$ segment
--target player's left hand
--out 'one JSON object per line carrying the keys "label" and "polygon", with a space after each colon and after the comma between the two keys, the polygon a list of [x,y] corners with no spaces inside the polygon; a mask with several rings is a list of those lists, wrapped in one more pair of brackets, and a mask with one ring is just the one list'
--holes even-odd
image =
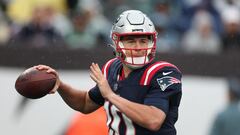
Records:
{"label": "player's left hand", "polygon": [[96,82],[98,86],[103,97],[107,99],[110,95],[114,94],[109,85],[108,82],[102,73],[101,69],[99,68],[98,64],[92,63],[90,67],[90,76],[92,80]]}

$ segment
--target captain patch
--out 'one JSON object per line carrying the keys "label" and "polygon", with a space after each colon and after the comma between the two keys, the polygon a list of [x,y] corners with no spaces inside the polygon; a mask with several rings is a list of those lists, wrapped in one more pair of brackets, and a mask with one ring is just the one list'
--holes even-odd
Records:
{"label": "captain patch", "polygon": [[164,76],[166,77],[158,78],[157,81],[162,91],[164,91],[170,86],[173,84],[181,83],[181,81],[173,77],[169,76]]}

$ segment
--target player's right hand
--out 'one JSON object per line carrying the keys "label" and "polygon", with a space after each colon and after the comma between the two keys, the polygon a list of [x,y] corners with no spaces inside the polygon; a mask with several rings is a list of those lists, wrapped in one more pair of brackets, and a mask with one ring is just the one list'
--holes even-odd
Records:
{"label": "player's right hand", "polygon": [[51,66],[43,65],[38,65],[33,67],[38,70],[46,70],[47,73],[54,74],[56,77],[57,78],[56,81],[54,88],[48,93],[50,94],[54,94],[58,89],[61,83],[59,76],[59,75],[56,70],[50,67]]}

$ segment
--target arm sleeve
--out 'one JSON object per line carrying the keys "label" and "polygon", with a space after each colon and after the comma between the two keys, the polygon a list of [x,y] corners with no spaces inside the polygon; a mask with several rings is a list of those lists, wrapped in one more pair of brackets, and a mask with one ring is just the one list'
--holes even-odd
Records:
{"label": "arm sleeve", "polygon": [[104,99],[102,96],[100,91],[97,85],[91,89],[88,93],[91,100],[95,102],[97,104],[102,106],[103,105],[105,100]]}
{"label": "arm sleeve", "polygon": [[[167,114],[169,110],[170,107],[177,107],[179,106],[182,93],[181,92],[181,73],[177,70],[175,68],[171,68],[166,70],[163,70],[159,71],[156,73],[151,81],[149,90],[144,101],[144,104],[149,105],[155,106],[163,111]],[[169,74],[164,76],[163,73],[163,71],[166,73],[171,73]]]}

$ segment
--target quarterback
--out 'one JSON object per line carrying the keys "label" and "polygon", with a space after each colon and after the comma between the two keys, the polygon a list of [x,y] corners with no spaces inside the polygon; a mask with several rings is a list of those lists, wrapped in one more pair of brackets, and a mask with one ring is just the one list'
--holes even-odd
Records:
{"label": "quarterback", "polygon": [[97,63],[92,63],[90,67],[90,78],[96,82],[96,86],[88,91],[84,90],[78,90],[63,82],[61,80],[56,70],[46,65],[42,65],[34,66],[39,70],[47,69],[47,72],[55,74],[58,78],[55,87],[50,93],[58,92],[66,103],[72,108],[83,113],[90,113],[103,106],[107,116],[108,135],[176,135],[175,124],[178,118],[178,110],[182,94],[181,86],[181,71],[174,65],[167,62],[154,60],[156,51],[156,43],[157,33],[151,20],[143,13],[137,10],[127,10],[120,14],[120,15],[113,24],[111,32],[111,38],[113,42],[112,46],[115,51],[115,57],[106,62],[106,63],[101,69]]}

